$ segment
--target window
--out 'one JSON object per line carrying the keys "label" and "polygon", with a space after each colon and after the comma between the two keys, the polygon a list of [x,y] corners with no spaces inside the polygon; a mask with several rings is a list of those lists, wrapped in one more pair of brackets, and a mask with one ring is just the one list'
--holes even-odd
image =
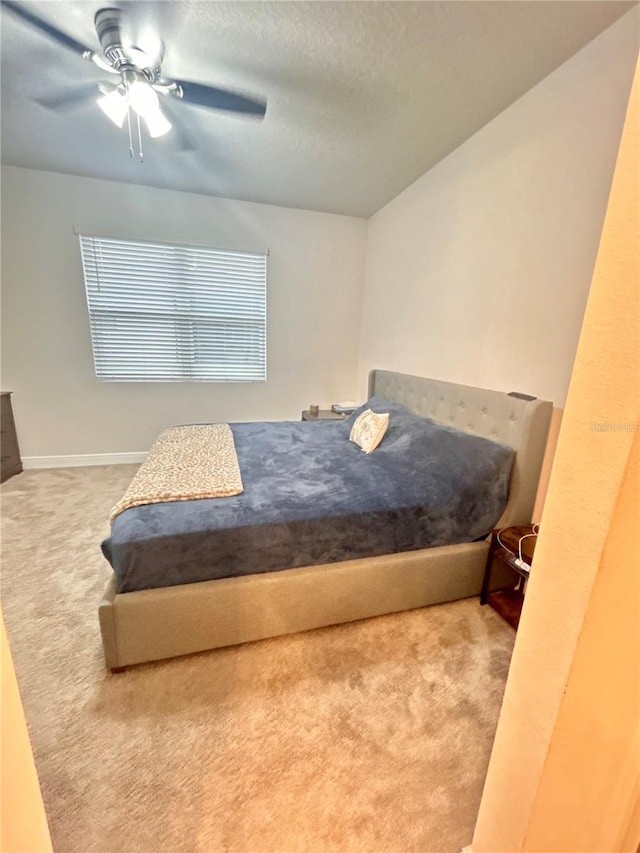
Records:
{"label": "window", "polygon": [[110,239],[81,235],[80,239],[96,375],[102,381],[266,381],[266,255],[226,251],[197,247]]}

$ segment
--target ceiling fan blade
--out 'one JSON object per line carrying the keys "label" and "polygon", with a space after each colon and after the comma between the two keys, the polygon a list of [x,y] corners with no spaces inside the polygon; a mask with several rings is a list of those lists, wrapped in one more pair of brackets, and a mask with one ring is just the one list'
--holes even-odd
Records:
{"label": "ceiling fan blade", "polygon": [[100,91],[95,83],[79,86],[57,95],[47,95],[38,97],[34,99],[36,103],[48,109],[57,110],[62,110],[77,107],[91,100],[95,100],[100,93]]}
{"label": "ceiling fan blade", "polygon": [[79,42],[56,27],[35,15],[21,5],[10,0],[2,0],[1,5],[17,17],[24,21],[62,46],[70,49],[82,56],[86,52],[91,50]]}
{"label": "ceiling fan blade", "polygon": [[266,101],[253,99],[228,91],[189,81],[175,80],[175,82],[182,92],[182,100],[189,103],[219,110],[231,111],[263,117],[266,111]]}

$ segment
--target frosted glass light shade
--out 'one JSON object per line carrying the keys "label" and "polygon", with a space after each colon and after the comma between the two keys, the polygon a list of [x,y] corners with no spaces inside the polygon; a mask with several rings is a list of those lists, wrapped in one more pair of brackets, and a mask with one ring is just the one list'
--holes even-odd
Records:
{"label": "frosted glass light shade", "polygon": [[102,96],[97,99],[97,104],[101,109],[118,127],[122,128],[128,109],[128,103],[126,98],[121,95],[117,90]]}
{"label": "frosted glass light shade", "polygon": [[156,138],[165,135],[168,131],[172,129],[172,125],[164,115],[159,107],[154,111],[143,116],[147,126],[149,133],[152,138]]}
{"label": "frosted glass light shade", "polygon": [[148,83],[140,81],[136,81],[129,87],[128,92],[129,103],[136,112],[143,118],[147,118],[147,115],[154,113],[159,109],[159,103],[158,96],[152,87]]}

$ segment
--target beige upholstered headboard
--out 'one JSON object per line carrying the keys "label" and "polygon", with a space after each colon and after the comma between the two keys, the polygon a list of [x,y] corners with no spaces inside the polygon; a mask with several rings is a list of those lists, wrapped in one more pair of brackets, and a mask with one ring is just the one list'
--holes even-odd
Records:
{"label": "beige upholstered headboard", "polygon": [[530,401],[513,397],[506,393],[382,370],[372,370],[369,375],[369,396],[376,395],[402,404],[417,414],[431,418],[437,422],[510,445],[517,452],[511,478],[509,500],[498,526],[525,524],[531,521],[542,463],[545,451],[552,410],[552,402],[535,399]]}

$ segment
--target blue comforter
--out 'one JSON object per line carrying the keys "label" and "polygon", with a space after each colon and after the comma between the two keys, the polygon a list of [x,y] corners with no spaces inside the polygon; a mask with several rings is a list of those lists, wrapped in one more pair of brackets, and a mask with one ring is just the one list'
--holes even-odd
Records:
{"label": "blue comforter", "polygon": [[346,421],[239,423],[232,426],[245,492],[233,497],[153,504],[126,510],[113,521],[111,535],[102,544],[103,553],[114,568],[119,593],[330,562],[469,541],[484,537],[503,514],[514,452],[509,447],[419,418],[397,404],[373,399],[367,405],[377,411],[391,412],[388,433],[374,453],[366,454],[348,439],[353,416]]}

